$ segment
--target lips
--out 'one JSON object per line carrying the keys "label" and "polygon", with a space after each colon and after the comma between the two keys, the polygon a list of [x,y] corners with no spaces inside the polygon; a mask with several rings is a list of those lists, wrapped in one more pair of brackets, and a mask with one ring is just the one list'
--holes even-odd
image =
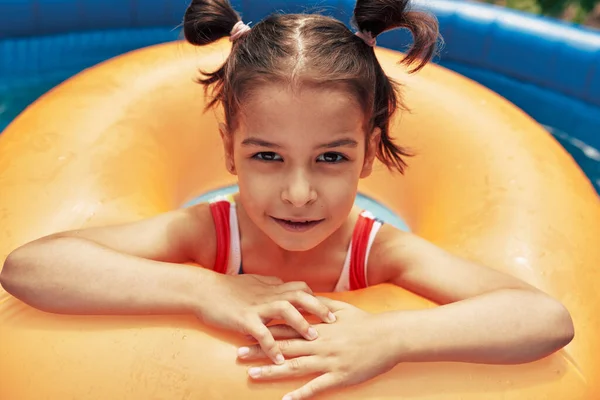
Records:
{"label": "lips", "polygon": [[304,232],[309,230],[315,227],[325,220],[323,219],[310,219],[294,218],[286,219],[271,217],[275,222],[285,229],[289,231],[296,232]]}

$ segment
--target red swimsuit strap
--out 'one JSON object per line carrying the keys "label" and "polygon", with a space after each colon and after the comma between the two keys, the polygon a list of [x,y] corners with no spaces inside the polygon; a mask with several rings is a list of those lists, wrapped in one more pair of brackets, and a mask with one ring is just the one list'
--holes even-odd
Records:
{"label": "red swimsuit strap", "polygon": [[374,224],[376,220],[366,216],[361,213],[358,218],[353,232],[351,254],[349,277],[350,285],[350,290],[357,290],[367,287],[366,274],[366,259],[370,235]]}
{"label": "red swimsuit strap", "polygon": [[217,240],[215,264],[213,270],[219,273],[225,274],[228,268],[230,241],[230,225],[229,221],[230,213],[230,203],[227,201],[218,201],[210,203],[210,208],[213,218],[216,231],[216,236]]}

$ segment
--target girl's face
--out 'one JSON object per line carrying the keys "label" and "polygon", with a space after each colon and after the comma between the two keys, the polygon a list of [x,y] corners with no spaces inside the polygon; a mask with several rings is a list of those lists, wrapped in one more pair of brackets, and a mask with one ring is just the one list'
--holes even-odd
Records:
{"label": "girl's face", "polygon": [[352,209],[358,186],[358,180],[370,174],[375,154],[377,134],[371,135],[369,151],[365,152],[367,140],[364,129],[364,115],[356,100],[345,91],[337,89],[304,88],[294,92],[286,85],[268,84],[257,88],[243,106],[238,118],[238,127],[232,135],[223,130],[222,134],[226,152],[228,169],[238,175],[241,205],[252,222],[280,247],[289,251],[305,251],[314,248],[342,226]]}

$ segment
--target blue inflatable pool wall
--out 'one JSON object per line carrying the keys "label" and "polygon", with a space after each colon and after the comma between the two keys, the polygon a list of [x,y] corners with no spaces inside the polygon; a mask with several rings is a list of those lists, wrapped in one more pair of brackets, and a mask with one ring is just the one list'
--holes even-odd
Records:
{"label": "blue inflatable pool wall", "polygon": [[[561,130],[596,148],[600,148],[600,32],[483,4],[448,0],[415,0],[415,6],[431,10],[438,16],[445,45],[436,61],[491,88],[516,104],[541,123]],[[25,82],[49,76],[58,81],[108,58],[138,48],[179,38],[181,20],[188,2],[180,0],[4,0],[0,2],[0,93]],[[353,12],[354,0],[295,1],[289,0],[232,0],[233,4],[247,22],[257,21],[273,11],[296,12],[322,11],[348,23]],[[394,31],[382,35],[377,42],[382,46],[403,51],[411,39],[406,32]]]}

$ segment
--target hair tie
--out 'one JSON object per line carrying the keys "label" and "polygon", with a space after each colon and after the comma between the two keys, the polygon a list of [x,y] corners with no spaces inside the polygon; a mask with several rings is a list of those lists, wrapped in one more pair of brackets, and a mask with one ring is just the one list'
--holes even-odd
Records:
{"label": "hair tie", "polygon": [[234,26],[231,31],[229,40],[232,42],[236,41],[238,39],[245,34],[251,30],[250,26],[244,23],[244,22],[240,20]]}
{"label": "hair tie", "polygon": [[373,36],[371,32],[367,32],[357,31],[355,35],[362,39],[365,43],[371,47],[373,47],[376,45],[377,41],[376,42],[376,37]]}

